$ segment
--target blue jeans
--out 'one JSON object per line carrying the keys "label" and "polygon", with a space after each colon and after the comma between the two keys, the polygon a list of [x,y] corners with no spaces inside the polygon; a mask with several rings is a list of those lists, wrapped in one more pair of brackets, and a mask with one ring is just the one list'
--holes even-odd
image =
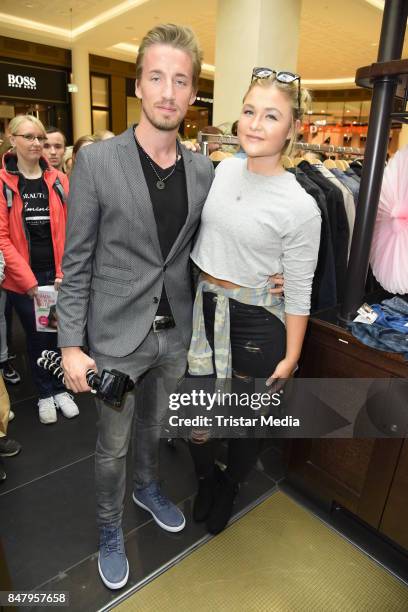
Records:
{"label": "blue jeans", "polygon": [[173,392],[179,379],[185,375],[187,350],[182,343],[177,328],[155,332],[151,331],[139,347],[128,356],[117,358],[91,352],[100,373],[105,368],[110,369],[114,368],[128,374],[134,381],[138,381],[135,391],[128,393],[121,407],[115,408],[99,399],[96,400],[99,420],[95,459],[96,494],[97,500],[97,521],[99,526],[109,523],[119,526],[121,524],[126,483],[126,459],[129,443],[132,437],[133,465],[133,479],[136,488],[143,488],[158,479],[159,459],[159,446],[162,423],[168,408],[168,394]]}
{"label": "blue jeans", "polygon": [[[53,376],[48,372],[37,365],[37,359],[40,357],[43,350],[50,350],[57,351],[57,333],[39,332],[36,330],[34,306],[34,300],[26,294],[21,294],[10,291],[8,291],[10,303],[15,309],[20,320],[26,335],[27,350],[30,364],[33,381],[37,388],[40,399],[52,396],[65,390],[65,387]],[[46,285],[53,285],[55,278],[55,270],[50,271],[43,271],[35,273],[36,278],[39,286]]]}
{"label": "blue jeans", "polygon": [[384,327],[393,329],[397,331],[408,335],[408,302],[398,297],[394,297],[394,298],[382,301],[381,304],[375,304],[371,306],[374,309],[378,316],[376,320],[376,324]]}
{"label": "blue jeans", "polygon": [[375,323],[371,325],[369,325],[362,323],[350,323],[350,328],[353,335],[361,342],[372,348],[384,351],[391,352],[402,353],[405,359],[408,359],[408,335],[397,331],[391,328],[382,327],[382,326]]}

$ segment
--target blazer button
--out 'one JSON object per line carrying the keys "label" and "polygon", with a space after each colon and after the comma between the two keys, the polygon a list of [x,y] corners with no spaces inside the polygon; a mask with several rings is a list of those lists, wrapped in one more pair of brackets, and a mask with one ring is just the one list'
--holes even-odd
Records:
{"label": "blazer button", "polygon": [[163,271],[166,271],[167,269],[167,267],[166,263],[163,267]]}
{"label": "blazer button", "polygon": [[157,304],[159,302],[159,298],[158,297],[154,297],[153,299],[153,303]]}

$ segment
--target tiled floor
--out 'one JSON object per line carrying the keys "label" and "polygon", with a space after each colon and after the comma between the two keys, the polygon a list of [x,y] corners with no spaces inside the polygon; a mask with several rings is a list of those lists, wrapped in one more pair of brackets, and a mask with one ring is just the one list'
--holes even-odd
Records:
{"label": "tiled floor", "polygon": [[[95,523],[94,458],[96,413],[91,395],[83,395],[77,398],[81,411],[78,418],[69,421],[60,415],[57,425],[43,426],[38,421],[35,394],[28,371],[21,336],[17,332],[16,345],[18,356],[15,363],[23,378],[21,384],[9,389],[16,417],[9,427],[9,435],[22,442],[23,452],[16,457],[5,460],[7,479],[0,487],[0,579],[11,578],[1,587],[15,590],[44,589],[70,591],[70,610],[92,612],[113,607],[113,601],[190,550],[209,539],[203,527],[191,520],[191,509],[195,488],[193,468],[187,445],[180,439],[172,446],[162,442],[162,476],[164,489],[184,511],[187,521],[186,529],[177,534],[163,532],[146,513],[131,502],[131,484],[129,479],[127,490],[123,524],[130,567],[129,583],[122,592],[111,592],[103,586],[97,571],[97,532]],[[343,513],[324,511],[302,496],[286,482],[282,458],[283,440],[266,440],[256,466],[236,501],[235,514],[239,515],[274,492],[279,487],[305,505],[320,517],[389,567],[402,578],[408,579],[406,557],[373,536],[371,532]]]}
{"label": "tiled floor", "polygon": [[[98,575],[96,555],[97,547],[97,532],[95,522],[94,463],[95,431],[96,414],[92,397],[84,395],[77,398],[80,406],[80,416],[68,421],[60,413],[57,424],[48,426],[40,424],[37,414],[36,398],[27,368],[27,363],[18,336],[19,355],[15,363],[22,376],[22,382],[9,390],[16,419],[9,425],[9,435],[22,443],[24,449],[19,456],[5,460],[8,479],[0,487],[0,512],[1,540],[7,568],[11,581],[7,588],[16,590],[43,589],[70,591],[70,610],[91,612],[109,604],[117,595],[104,587]],[[130,567],[130,579],[126,589],[130,588],[188,549],[198,544],[207,537],[203,526],[195,524],[191,518],[191,508],[195,487],[193,468],[187,445],[180,439],[172,446],[162,442],[162,476],[164,489],[186,514],[187,526],[180,534],[166,533],[157,526],[146,512],[135,506],[131,500],[131,484],[129,479],[127,490],[123,524]],[[261,452],[257,467],[243,487],[236,503],[237,513],[272,491],[283,476],[283,471],[280,452],[270,447]]]}

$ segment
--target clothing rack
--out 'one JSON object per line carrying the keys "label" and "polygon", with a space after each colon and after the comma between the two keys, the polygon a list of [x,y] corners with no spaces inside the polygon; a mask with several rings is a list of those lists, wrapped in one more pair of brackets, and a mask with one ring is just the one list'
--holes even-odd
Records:
{"label": "clothing rack", "polygon": [[[314,152],[337,154],[362,157],[364,156],[364,148],[346,147],[322,144],[313,144],[301,142],[296,142],[293,146],[297,149]],[[208,147],[209,143],[213,143],[221,145],[230,145],[239,146],[239,141],[238,137],[232,135],[214,134],[210,134],[199,132],[197,138],[197,142],[202,146],[202,152],[206,155],[208,155]]]}
{"label": "clothing rack", "polygon": [[351,147],[336,146],[332,145],[320,144],[316,144],[300,142],[294,143],[294,147],[298,149],[307,151],[327,153],[348,155],[348,156],[352,155],[353,156],[364,157],[365,150],[361,148]]}
{"label": "clothing rack", "polygon": [[200,145],[202,149],[203,154],[208,155],[208,147],[209,143],[213,143],[221,145],[230,145],[239,146],[239,141],[237,137],[232,135],[214,134],[210,134],[206,133],[198,132],[197,141]]}

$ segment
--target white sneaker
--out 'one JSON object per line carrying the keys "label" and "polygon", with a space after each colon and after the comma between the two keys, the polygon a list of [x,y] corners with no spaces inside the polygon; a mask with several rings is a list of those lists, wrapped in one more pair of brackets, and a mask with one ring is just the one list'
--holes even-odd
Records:
{"label": "white sneaker", "polygon": [[78,407],[74,401],[72,396],[68,392],[63,392],[54,396],[54,400],[57,408],[61,410],[62,414],[67,418],[72,418],[78,415],[79,411]]}
{"label": "white sneaker", "polygon": [[57,419],[56,407],[52,395],[50,397],[39,399],[38,403],[39,409],[39,416],[40,422],[44,424],[48,424],[55,423]]}
{"label": "white sneaker", "polygon": [[11,410],[9,412],[9,417],[8,421],[11,422],[15,417],[15,413]]}

